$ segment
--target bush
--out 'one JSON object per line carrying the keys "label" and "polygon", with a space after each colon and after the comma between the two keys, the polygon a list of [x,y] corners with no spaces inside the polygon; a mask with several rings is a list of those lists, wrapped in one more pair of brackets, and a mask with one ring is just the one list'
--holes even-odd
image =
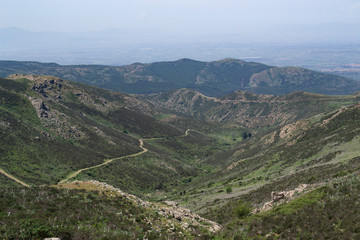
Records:
{"label": "bush", "polygon": [[226,193],[228,194],[232,193],[232,187],[231,186],[227,186],[226,189]]}
{"label": "bush", "polygon": [[240,219],[249,215],[252,209],[249,203],[245,202],[241,200],[240,200],[236,208],[234,209],[237,217]]}

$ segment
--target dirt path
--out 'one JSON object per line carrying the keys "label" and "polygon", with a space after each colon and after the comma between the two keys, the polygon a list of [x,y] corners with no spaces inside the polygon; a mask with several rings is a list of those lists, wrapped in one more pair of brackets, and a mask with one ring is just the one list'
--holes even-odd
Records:
{"label": "dirt path", "polygon": [[[100,164],[85,168],[78,170],[72,173],[67,177],[59,182],[58,184],[62,184],[75,177],[82,172],[88,170],[100,167],[108,164],[116,160],[122,159],[124,158],[135,157],[143,154],[149,151],[148,150],[148,149],[144,147],[144,141],[149,140],[153,140],[162,139],[160,138],[148,138],[144,139],[139,139],[139,146],[142,150],[143,151],[134,154],[128,155],[107,160],[104,162]],[[177,137],[181,137],[188,136],[190,130],[192,129],[187,129],[184,135],[179,136]]]}
{"label": "dirt path", "polygon": [[66,178],[59,182],[58,184],[61,184],[66,182],[70,179],[75,177],[76,176],[80,173],[84,171],[100,167],[108,164],[116,160],[122,159],[124,158],[135,157],[145,153],[149,150],[143,146],[144,142],[142,141],[145,139],[139,139],[139,146],[142,150],[143,151],[134,154],[128,155],[123,156],[107,160],[104,162],[100,164],[85,168],[78,170],[77,171],[72,173]]}
{"label": "dirt path", "polygon": [[26,187],[30,187],[29,185],[18,179],[12,175],[8,173],[1,169],[0,168],[0,173],[13,180],[22,185]]}
{"label": "dirt path", "polygon": [[[88,170],[100,167],[108,164],[116,160],[122,159],[124,158],[135,157],[143,154],[149,151],[148,150],[148,149],[144,147],[144,141],[149,140],[153,140],[162,139],[160,138],[148,138],[146,139],[139,139],[139,146],[142,150],[140,152],[128,155],[110,159],[100,164],[78,170],[72,173],[67,177],[59,182],[58,184],[61,184],[66,182],[70,179],[75,177],[82,172]],[[10,174],[6,172],[2,169],[0,169],[0,173],[20,184],[26,187],[30,187],[31,186],[27,184]],[[184,135],[179,136],[177,137],[181,137],[188,136],[190,130],[192,129],[187,129]]]}

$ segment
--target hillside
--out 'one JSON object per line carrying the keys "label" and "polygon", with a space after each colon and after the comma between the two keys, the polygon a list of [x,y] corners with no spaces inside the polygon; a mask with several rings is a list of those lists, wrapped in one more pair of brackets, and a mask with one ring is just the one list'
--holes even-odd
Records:
{"label": "hillside", "polygon": [[209,97],[195,90],[183,89],[140,97],[106,90],[49,76],[15,74],[0,80],[0,200],[0,234],[9,239],[34,239],[56,236],[66,239],[134,239],[147,237],[151,239],[213,238],[234,239],[250,238],[317,239],[326,231],[327,236],[358,238],[357,221],[360,217],[357,211],[357,195],[359,191],[359,165],[360,108],[358,95],[332,96],[301,92],[278,96],[237,91],[221,97]]}
{"label": "hillside", "polygon": [[29,189],[11,189],[11,192],[0,188],[0,210],[7,215],[1,214],[0,233],[3,239],[42,239],[55,236],[63,240],[72,239],[176,239],[191,239],[197,236],[210,236],[221,227],[217,224],[207,220],[185,209],[177,207],[172,202],[160,203],[152,203],[141,199],[133,195],[124,192],[107,184],[95,181],[75,182],[68,184],[63,184],[57,187],[36,187]]}
{"label": "hillside", "polygon": [[341,106],[354,104],[360,100],[358,96],[354,95],[350,96],[330,96],[301,92],[296,92],[281,96],[267,95],[259,95],[245,92],[237,91],[221,97],[209,97],[193,90],[185,89],[178,89],[180,90],[171,91],[158,94],[153,94],[145,97],[156,105],[178,113],[182,113],[197,119],[215,122],[225,125],[236,127],[244,127],[256,131],[275,128],[287,124],[294,122],[300,119],[305,119],[321,113],[330,112],[337,109]]}
{"label": "hillside", "polygon": [[0,77],[6,77],[11,74],[18,73],[42,75],[49,75],[93,85],[117,91],[142,94],[155,93],[182,88],[190,88],[210,96],[220,96],[238,90],[262,94],[274,94],[279,95],[299,91],[304,91],[323,94],[337,95],[352,94],[360,89],[360,83],[343,77],[317,72],[302,68],[286,67],[279,68],[254,62],[249,62],[233,59],[227,59],[211,62],[204,62],[187,59],[182,59],[177,61],[167,62],[159,62],[148,64],[135,63],[130,65],[124,66],[82,65],[68,65],[64,66],[53,63],[5,61],[0,61]]}
{"label": "hillside", "polygon": [[[191,206],[195,211],[203,213],[207,217],[227,227],[222,230],[222,236],[226,239],[238,236],[246,236],[252,239],[268,236],[277,237],[281,239],[295,239],[299,235],[312,239],[322,236],[334,234],[340,238],[352,238],[359,235],[353,224],[344,224],[349,221],[356,221],[360,216],[357,211],[352,214],[358,203],[354,200],[358,191],[360,167],[359,157],[360,155],[359,146],[360,126],[359,122],[360,106],[354,105],[338,109],[328,114],[320,114],[310,118],[286,125],[270,133],[260,136],[254,136],[240,143],[230,151],[226,151],[204,159],[204,163],[220,166],[218,170],[189,184],[184,184],[179,190],[187,193],[181,196],[173,196],[174,199],[181,199],[181,206]],[[334,224],[339,224],[340,228],[336,228]]]}
{"label": "hillside", "polygon": [[[182,125],[186,120],[167,113],[149,102],[126,94],[118,93],[64,80],[59,78],[29,75],[13,75],[6,79],[0,79],[0,143],[0,151],[2,158],[0,169],[11,176],[29,185],[54,184],[66,178],[70,174],[82,169],[97,171],[93,166],[111,165],[112,168],[104,167],[100,170],[112,170],[111,174],[107,173],[107,180],[112,179],[111,183],[126,190],[152,189],[178,181],[183,177],[196,175],[198,171],[185,160],[171,152],[167,152],[158,147],[150,145],[147,139],[160,138],[183,138],[184,145],[187,140],[185,136],[186,127],[190,127],[198,123]],[[83,178],[94,178],[88,170],[77,173],[85,174]],[[197,144],[212,143],[211,139],[205,138],[201,140]],[[176,127],[168,123],[169,119],[178,123]],[[8,185],[9,179],[0,182],[1,186]],[[190,152],[190,146],[182,146]],[[204,138],[196,135],[191,138]],[[10,181],[10,185],[14,185],[14,181]],[[151,149],[147,153],[144,149]],[[130,157],[135,160],[129,162]]]}

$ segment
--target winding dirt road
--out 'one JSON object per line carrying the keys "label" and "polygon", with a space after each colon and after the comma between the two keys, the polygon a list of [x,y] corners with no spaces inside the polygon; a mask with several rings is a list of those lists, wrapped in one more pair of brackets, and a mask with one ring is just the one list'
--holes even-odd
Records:
{"label": "winding dirt road", "polygon": [[[88,170],[100,167],[108,164],[116,160],[122,159],[124,158],[135,157],[143,154],[149,151],[148,150],[148,149],[144,147],[144,141],[149,140],[153,140],[162,139],[160,138],[149,138],[145,139],[139,139],[139,146],[142,150],[140,152],[115,158],[110,159],[100,164],[78,170],[72,173],[58,183],[58,184],[62,184],[75,177],[82,172]],[[6,172],[2,169],[0,169],[0,173],[20,184],[26,187],[30,187],[31,186],[27,184],[10,174]],[[181,137],[188,136],[190,130],[192,129],[187,129],[184,135],[177,136],[177,137]]]}
{"label": "winding dirt road", "polygon": [[107,160],[104,162],[100,164],[85,168],[78,170],[77,171],[72,173],[66,178],[59,182],[58,184],[61,184],[66,182],[70,179],[75,177],[76,176],[80,173],[84,171],[100,167],[108,164],[116,160],[132,157],[138,156],[147,152],[149,150],[143,146],[144,142],[142,141],[145,139],[139,139],[139,146],[142,150],[143,151],[134,154],[128,155],[123,156]]}
{"label": "winding dirt road", "polygon": [[[107,160],[104,162],[100,164],[85,168],[78,170],[72,173],[67,177],[59,182],[58,184],[62,184],[75,177],[82,172],[88,170],[100,167],[108,164],[116,160],[119,160],[124,158],[135,157],[143,154],[147,152],[148,150],[148,149],[144,147],[144,141],[148,140],[152,140],[163,139],[161,138],[148,138],[144,139],[139,139],[139,146],[142,150],[143,151],[134,154],[128,155]],[[184,135],[177,136],[177,137],[181,137],[188,136],[190,130],[192,129],[187,129]]]}

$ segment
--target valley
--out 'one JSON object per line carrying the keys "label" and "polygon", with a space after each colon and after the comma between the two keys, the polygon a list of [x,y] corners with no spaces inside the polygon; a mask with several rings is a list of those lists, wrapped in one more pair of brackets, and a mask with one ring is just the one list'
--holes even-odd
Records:
{"label": "valley", "polygon": [[[138,95],[111,91],[57,77],[16,73],[0,80],[0,188],[1,216],[0,233],[7,238],[25,239],[58,236],[62,239],[127,239],[131,238],[168,239],[225,239],[294,238],[319,237],[321,229],[330,228],[328,235],[355,237],[357,228],[344,223],[344,215],[349,216],[348,208],[356,208],[356,194],[358,190],[360,165],[359,134],[360,98],[359,94],[345,95],[325,95],[300,91],[282,95],[236,91],[220,96],[208,95],[193,89],[181,88],[164,92]],[[337,227],[326,225],[327,220],[321,218],[321,208]],[[231,60],[206,65],[249,64]],[[311,224],[297,225],[307,221],[320,223],[319,231],[313,229]],[[339,215],[330,215],[333,204],[339,204]],[[280,71],[264,67],[275,76]],[[360,215],[356,214],[350,217],[355,223]],[[169,64],[189,64],[188,60]],[[21,232],[13,226],[20,226]]]}

